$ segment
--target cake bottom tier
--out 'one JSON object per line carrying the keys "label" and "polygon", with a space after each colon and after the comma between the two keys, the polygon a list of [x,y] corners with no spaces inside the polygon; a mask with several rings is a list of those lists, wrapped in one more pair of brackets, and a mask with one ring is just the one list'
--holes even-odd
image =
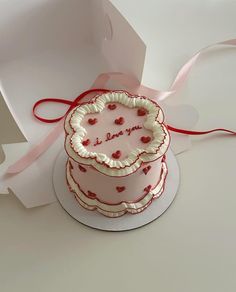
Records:
{"label": "cake bottom tier", "polygon": [[[163,160],[151,162],[152,166],[149,165],[144,167],[148,172],[143,173],[146,186],[145,188],[139,191],[137,195],[137,184],[140,183],[140,175],[136,185],[133,181],[129,187],[133,187],[134,193],[132,196],[134,200],[125,200],[125,193],[126,191],[124,186],[117,186],[115,191],[119,194],[123,194],[122,199],[117,201],[117,196],[114,192],[113,188],[109,190],[109,179],[116,180],[122,180],[122,178],[111,178],[102,174],[102,179],[94,181],[91,175],[91,180],[86,183],[90,185],[86,189],[82,187],[85,180],[88,180],[82,175],[89,175],[90,171],[97,171],[87,166],[82,166],[68,158],[66,169],[66,176],[69,189],[75,194],[75,197],[81,206],[88,210],[94,211],[95,210],[108,217],[119,217],[127,213],[136,214],[141,212],[147,208],[152,202],[156,198],[160,197],[164,190],[166,177],[168,172],[167,166],[165,160],[165,156],[161,159]],[[102,185],[108,193],[109,191],[112,199],[116,195],[116,200],[111,200],[111,202],[100,199],[102,198],[102,194],[97,195],[94,191],[92,192],[88,190],[89,187],[94,190],[98,189],[98,185]],[[127,182],[132,176],[132,175],[125,178]],[[151,177],[147,173],[151,172]],[[150,184],[146,184],[147,179]],[[140,191],[142,191],[142,195],[140,197]],[[151,167],[153,168],[152,172],[150,171]],[[138,172],[134,175],[137,176]],[[100,173],[95,175],[101,175]],[[104,182],[107,180],[107,184]],[[152,181],[149,180],[152,178]]]}

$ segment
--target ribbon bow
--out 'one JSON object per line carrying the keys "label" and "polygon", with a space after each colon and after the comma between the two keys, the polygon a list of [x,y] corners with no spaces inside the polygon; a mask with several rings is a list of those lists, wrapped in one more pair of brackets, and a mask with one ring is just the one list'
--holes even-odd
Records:
{"label": "ribbon bow", "polygon": [[[35,146],[25,155],[8,168],[6,173],[15,174],[20,172],[29,166],[41,155],[49,148],[62,132],[63,127],[62,127],[65,115],[76,106],[80,103],[82,99],[91,93],[104,93],[110,91],[109,89],[102,89],[111,77],[127,88],[130,93],[143,95],[158,100],[162,100],[171,95],[177,92],[186,80],[192,68],[199,57],[204,51],[218,45],[222,46],[227,45],[236,46],[236,39],[232,39],[208,46],[204,48],[197,53],[188,61],[182,66],[168,91],[160,91],[144,86],[134,77],[123,73],[113,72],[100,74],[95,81],[91,89],[82,93],[73,101],[55,98],[48,98],[42,99],[36,102],[33,107],[33,115],[42,122],[51,123],[59,122],[57,126],[48,134],[45,139]],[[37,115],[36,110],[39,105],[47,102],[62,103],[70,106],[64,115],[60,117],[52,119],[47,119]],[[169,130],[177,133],[189,135],[203,135],[215,132],[224,132],[236,135],[236,132],[228,129],[220,128],[212,129],[204,131],[194,131],[176,128],[168,124],[167,126]]]}

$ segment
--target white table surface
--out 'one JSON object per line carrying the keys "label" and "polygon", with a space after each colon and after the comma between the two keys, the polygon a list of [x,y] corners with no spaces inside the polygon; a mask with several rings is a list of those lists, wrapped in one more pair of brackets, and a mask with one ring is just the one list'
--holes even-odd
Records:
{"label": "white table surface", "polygon": [[[46,206],[26,210],[11,192],[7,195],[0,195],[0,291],[84,291],[163,291],[167,292],[236,291],[236,189],[235,184],[236,174],[235,170],[236,160],[236,137],[214,135],[207,138],[195,138],[191,149],[177,157],[181,168],[181,185],[175,201],[165,214],[152,223],[139,229],[127,232],[115,233],[104,232],[91,229],[75,221],[56,203]],[[148,45],[149,54],[144,77],[146,84],[162,89],[167,88],[181,64],[200,48],[210,43],[236,36],[235,6],[235,1],[197,1],[191,1],[199,15],[203,8],[202,19],[197,21],[200,26],[198,34],[194,14],[187,18],[190,1],[173,1],[171,13],[167,13],[170,5],[170,1],[145,1],[146,5],[142,4],[136,5],[137,1],[116,1],[115,3],[144,38]],[[227,127],[236,129],[236,120],[235,113],[236,103],[235,94],[236,50],[228,49],[205,55],[195,67],[188,82],[181,92],[172,98],[178,101],[182,100],[195,106],[200,111],[200,120],[196,128],[203,129],[214,127]],[[180,23],[171,22],[173,10],[183,14]],[[213,11],[216,15],[216,22],[207,24],[207,16],[212,17]],[[158,24],[161,28],[154,28],[155,17],[160,20]],[[186,27],[178,35],[176,29]],[[0,151],[0,162],[4,157]]]}

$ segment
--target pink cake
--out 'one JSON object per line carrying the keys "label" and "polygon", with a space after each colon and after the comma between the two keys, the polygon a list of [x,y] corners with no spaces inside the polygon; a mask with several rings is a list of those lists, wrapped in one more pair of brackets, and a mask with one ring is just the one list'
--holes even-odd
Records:
{"label": "pink cake", "polygon": [[111,217],[118,217],[126,213],[136,214],[144,210],[151,202],[163,193],[167,172],[167,167],[165,159],[165,154],[169,146],[170,138],[166,127],[163,122],[164,118],[161,108],[153,101],[145,97],[134,96],[124,91],[113,91],[95,96],[90,102],[79,105],[69,112],[65,121],[65,147],[68,157],[66,168],[66,176],[69,188],[74,194],[80,205],[89,210],[96,210],[106,216]]}

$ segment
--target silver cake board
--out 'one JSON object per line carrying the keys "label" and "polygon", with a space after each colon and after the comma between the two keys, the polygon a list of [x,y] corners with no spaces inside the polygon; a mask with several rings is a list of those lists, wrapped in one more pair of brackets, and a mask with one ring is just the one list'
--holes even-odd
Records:
{"label": "silver cake board", "polygon": [[63,149],[58,156],[55,163],[53,173],[53,183],[56,195],[61,205],[64,209],[67,212],[75,219],[79,222],[93,228],[108,231],[120,231],[131,230],[145,225],[155,220],[166,211],[173,201],[177,192],[179,186],[180,176],[179,167],[176,159],[172,151],[169,149],[166,156],[167,158],[168,174],[166,180],[165,190],[161,196],[155,200],[143,212],[134,215],[130,214],[126,214],[118,218],[109,218],[104,216],[96,211],[89,211],[80,206],[73,193],[69,191],[66,180],[66,165],[67,155]]}

